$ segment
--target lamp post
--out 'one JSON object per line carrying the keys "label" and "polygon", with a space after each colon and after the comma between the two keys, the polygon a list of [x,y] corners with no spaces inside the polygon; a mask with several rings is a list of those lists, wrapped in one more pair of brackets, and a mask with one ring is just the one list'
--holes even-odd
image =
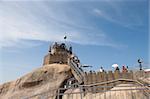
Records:
{"label": "lamp post", "polygon": [[143,61],[140,60],[142,59],[138,59],[138,63],[139,63],[140,70],[142,70],[142,65]]}

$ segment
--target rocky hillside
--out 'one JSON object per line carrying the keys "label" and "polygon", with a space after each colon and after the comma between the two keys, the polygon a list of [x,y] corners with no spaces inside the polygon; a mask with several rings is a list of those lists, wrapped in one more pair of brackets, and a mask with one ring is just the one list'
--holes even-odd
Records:
{"label": "rocky hillside", "polygon": [[[50,65],[42,66],[42,67],[37,69],[30,73],[14,81],[5,83],[2,85],[0,85],[0,99],[24,99],[28,98],[35,99],[39,99],[41,97],[45,97],[46,95],[40,93],[48,92],[49,91],[49,93],[46,93],[48,97],[50,95],[54,95],[56,92],[55,88],[56,89],[58,89],[62,84],[65,80],[71,76],[70,67],[67,65],[56,64],[52,64]],[[52,91],[51,93],[50,91],[51,89]],[[55,99],[55,96],[54,97]]]}
{"label": "rocky hillside", "polygon": [[[70,67],[71,66],[59,64],[49,64],[51,65],[46,65],[41,67],[14,81],[8,82],[1,85],[0,86],[0,99],[57,99],[56,95],[57,93],[57,89],[63,86],[66,80],[72,76],[72,75]],[[117,85],[117,86],[108,91],[99,93],[95,93],[87,92],[83,94],[83,99],[100,99],[98,98],[105,99],[147,99],[147,98],[141,91],[137,90],[132,90],[134,91],[128,90],[119,91],[117,92],[112,90],[118,90],[118,89],[120,85]],[[75,90],[69,89],[64,91],[64,95],[59,99],[80,99],[81,95],[80,93],[79,95],[80,90],[79,88],[73,89]],[[133,89],[136,87],[129,88],[131,87],[126,87],[122,89],[124,89],[128,88],[129,89]],[[74,93],[74,92],[78,94],[67,94],[70,93]],[[123,85],[123,86],[127,86],[130,84],[125,84],[127,85]],[[130,86],[134,86],[134,83],[133,85],[131,84]]]}

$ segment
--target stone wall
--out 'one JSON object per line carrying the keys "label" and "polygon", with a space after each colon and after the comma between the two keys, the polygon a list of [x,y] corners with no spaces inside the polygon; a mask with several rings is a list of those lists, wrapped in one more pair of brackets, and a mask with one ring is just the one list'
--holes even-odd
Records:
{"label": "stone wall", "polygon": [[109,72],[93,72],[85,73],[85,77],[84,82],[85,85],[97,83],[108,81],[109,81],[121,78],[126,79],[133,79],[133,72],[132,71],[124,72],[117,71],[113,72],[111,71],[107,71]]}
{"label": "stone wall", "polygon": [[43,66],[44,65],[56,63],[63,64],[67,64],[68,60],[68,57],[71,55],[72,51],[68,49],[64,43],[58,44],[59,43],[55,43],[52,47],[51,46],[49,52],[44,58]]}
{"label": "stone wall", "polygon": [[62,53],[60,54],[49,54],[44,57],[44,61],[43,65],[52,64],[54,63],[67,64],[68,60],[68,54],[66,53]]}

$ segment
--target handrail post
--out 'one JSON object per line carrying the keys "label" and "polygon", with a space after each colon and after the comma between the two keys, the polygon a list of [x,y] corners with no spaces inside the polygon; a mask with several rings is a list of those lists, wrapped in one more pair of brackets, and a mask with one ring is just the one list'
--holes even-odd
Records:
{"label": "handrail post", "polygon": [[57,95],[57,99],[59,99],[59,94],[60,90],[58,88]]}
{"label": "handrail post", "polygon": [[82,95],[83,88],[84,87],[80,86],[80,93],[81,99],[83,99],[83,93]]}

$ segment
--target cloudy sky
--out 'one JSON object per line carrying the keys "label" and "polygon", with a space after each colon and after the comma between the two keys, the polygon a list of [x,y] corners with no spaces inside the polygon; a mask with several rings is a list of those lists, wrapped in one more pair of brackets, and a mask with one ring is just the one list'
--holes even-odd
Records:
{"label": "cloudy sky", "polygon": [[135,68],[136,69],[138,68],[137,59],[142,58],[143,59],[145,68],[147,68],[149,63],[148,60],[148,42],[149,38],[148,29],[148,14],[149,4],[148,0],[91,0],[81,1],[79,0],[75,1],[57,0],[51,1],[45,0],[37,0],[29,1],[25,0],[21,1],[11,0],[1,0],[0,3],[0,71],[1,75],[0,76],[0,83],[15,79],[31,71],[36,68],[40,67],[42,63],[44,55],[47,53],[49,45],[56,41],[63,42],[63,36],[67,34],[67,43],[72,45],[74,51],[80,59],[83,64],[88,64],[93,66],[92,70],[96,70],[101,66],[108,70],[112,70],[111,66],[114,62],[120,65],[120,67],[123,65],[128,65],[131,69]]}

